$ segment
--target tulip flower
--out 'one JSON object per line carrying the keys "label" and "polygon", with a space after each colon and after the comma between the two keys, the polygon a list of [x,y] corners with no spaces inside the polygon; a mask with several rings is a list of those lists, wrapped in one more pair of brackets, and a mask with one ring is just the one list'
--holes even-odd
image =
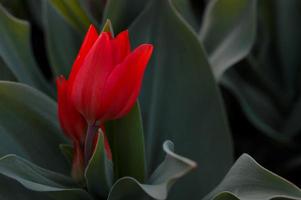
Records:
{"label": "tulip flower", "polygon": [[[74,142],[74,159],[73,163],[77,169],[82,167],[84,162],[86,165],[93,151],[93,142],[97,131],[106,121],[120,118],[127,114],[131,109],[136,101],[140,91],[144,72],[153,50],[153,46],[149,44],[142,44],[132,51],[130,45],[128,30],[122,32],[113,39],[110,32],[103,32],[99,35],[94,27],[90,26],[78,55],[74,63],[68,81],[62,77],[58,78],[57,84],[58,90],[58,112],[61,126],[66,135]],[[108,150],[110,146],[106,143]],[[86,161],[83,162],[83,156]]]}

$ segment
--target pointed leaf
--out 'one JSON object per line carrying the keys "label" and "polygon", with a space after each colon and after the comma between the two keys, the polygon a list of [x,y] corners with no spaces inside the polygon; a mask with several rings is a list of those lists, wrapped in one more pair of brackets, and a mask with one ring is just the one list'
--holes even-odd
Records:
{"label": "pointed leaf", "polygon": [[105,20],[109,19],[111,20],[114,27],[114,32],[118,33],[127,28],[135,19],[140,13],[150,0],[142,0],[144,1],[138,0],[130,0],[126,1],[122,0],[108,0],[104,11],[103,20],[105,23]]}
{"label": "pointed leaf", "polygon": [[[71,68],[75,58],[78,52],[82,38],[81,34],[75,31],[75,29],[71,26],[66,21],[53,6],[49,1],[43,1],[43,18],[45,27],[45,31],[47,50],[51,68],[56,76],[61,75],[68,77]],[[83,33],[87,30],[85,30],[81,33]]]}
{"label": "pointed leaf", "polygon": [[60,131],[60,129],[57,121],[56,104],[54,101],[37,90],[25,85],[18,83],[4,81],[0,81],[0,156],[12,153],[23,157],[37,164],[55,171],[65,172],[69,171],[67,164],[59,149],[59,144],[65,143],[65,139]]}
{"label": "pointed leaf", "polygon": [[187,24],[182,20],[170,1],[155,0],[149,5],[130,28],[130,34],[134,47],[142,43],[148,42],[154,45],[154,52],[145,74],[142,91],[140,97],[143,119],[145,130],[147,159],[148,159],[149,172],[152,172],[161,160],[163,156],[159,149],[159,145],[167,139],[172,139],[175,143],[179,145],[179,152],[188,156],[200,164],[202,168],[189,175],[180,181],[171,195],[171,199],[197,199],[208,193],[222,178],[232,164],[232,146],[231,137],[226,120],[218,89],[210,68],[207,58],[197,37]]}
{"label": "pointed leaf", "polygon": [[113,179],[113,165],[111,161],[107,158],[107,155],[105,149],[104,138],[103,134],[99,133],[98,134],[98,138],[94,153],[93,154],[91,158],[85,171],[85,175],[87,183],[88,191],[91,193],[96,195],[101,198],[102,197],[106,197],[112,185]]}
{"label": "pointed leaf", "polygon": [[173,152],[173,143],[169,141],[165,141],[163,145],[164,152],[166,153],[165,159],[157,169],[146,184],[140,184],[137,180],[130,177],[125,177],[120,179],[114,184],[109,196],[108,200],[117,200],[121,199],[125,200],[136,199],[155,199],[162,200],[167,198],[169,190],[176,181],[183,176],[196,167],[196,163],[184,157],[178,155]]}
{"label": "pointed leaf", "polygon": [[26,21],[20,20],[14,17],[10,14],[0,5],[0,36],[1,40],[0,45],[0,56],[3,60],[5,64],[17,79],[19,81],[25,83],[43,91],[48,93],[52,93],[50,87],[43,76],[41,72],[40,72],[32,54],[32,51],[30,43],[30,29],[29,25]]}
{"label": "pointed leaf", "polygon": [[50,0],[51,3],[62,16],[76,29],[80,32],[83,32],[87,30],[90,24],[90,21],[83,8],[82,8],[80,3],[79,0],[71,0],[73,1],[67,0]]}
{"label": "pointed leaf", "polygon": [[109,122],[105,125],[106,131],[107,136],[110,144],[114,166],[114,172],[115,180],[125,176],[129,176],[133,177],[139,181],[144,181],[146,173],[145,160],[145,155],[144,138],[141,118],[140,115],[140,110],[138,102],[137,102],[129,113],[124,117],[120,119],[114,120]]}
{"label": "pointed leaf", "polygon": [[209,194],[203,200],[215,199],[213,200],[246,200],[263,199],[267,200],[274,199],[301,199],[301,190],[296,186],[275,174],[269,171],[261,166],[252,158],[248,154],[243,154],[236,162],[233,166],[220,184]]}
{"label": "pointed leaf", "polygon": [[211,0],[205,12],[203,23],[201,28],[200,37],[209,56],[215,77],[218,80],[226,69],[239,61],[249,53],[254,42],[256,33],[256,0]]}
{"label": "pointed leaf", "polygon": [[8,177],[20,183],[29,190],[40,192],[44,192],[46,195],[50,195],[54,199],[60,200],[64,198],[67,199],[82,200],[86,199],[91,200],[90,196],[83,190],[77,187],[71,178],[65,176],[45,169],[37,166],[21,158],[14,155],[7,155],[0,159],[0,174]]}

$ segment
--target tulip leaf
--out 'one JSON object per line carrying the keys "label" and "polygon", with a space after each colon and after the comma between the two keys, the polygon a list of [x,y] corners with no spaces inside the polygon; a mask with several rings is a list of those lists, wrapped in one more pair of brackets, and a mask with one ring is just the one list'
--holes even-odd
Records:
{"label": "tulip leaf", "polygon": [[0,158],[0,174],[8,177],[18,182],[28,189],[33,191],[40,192],[45,194],[45,196],[50,196],[54,199],[61,200],[65,199],[80,200],[89,200],[93,199],[88,195],[88,193],[78,187],[72,179],[61,174],[51,171],[45,169],[33,164],[28,161],[21,158],[15,155],[8,155]]}
{"label": "tulip leaf", "polygon": [[76,29],[80,32],[83,32],[87,30],[90,24],[90,22],[89,18],[86,14],[79,1],[80,0],[71,0],[73,1],[67,0],[49,0],[50,2],[56,9],[66,20],[70,24]]}
{"label": "tulip leaf", "polygon": [[109,196],[108,200],[117,200],[121,199],[125,200],[136,199],[158,199],[162,200],[167,198],[169,190],[176,181],[183,176],[196,167],[196,163],[186,158],[174,153],[174,148],[173,143],[169,141],[165,141],[163,145],[163,149],[166,154],[164,161],[160,165],[155,171],[148,181],[144,184],[140,183],[135,179],[131,177],[124,177],[118,180],[113,186]]}
{"label": "tulip leaf", "polygon": [[161,143],[167,139],[173,140],[179,147],[179,152],[189,157],[199,163],[202,167],[186,177],[177,185],[171,195],[170,199],[199,199],[209,192],[222,178],[231,166],[232,162],[232,144],[230,132],[226,122],[226,118],[217,86],[213,76],[206,56],[196,34],[190,28],[179,16],[171,1],[167,1],[155,0],[149,5],[130,27],[130,34],[133,47],[148,42],[154,45],[154,53],[146,71],[140,98],[142,114],[144,125],[148,168],[150,173],[155,169],[163,155],[158,150]]}
{"label": "tulip leaf", "polygon": [[85,175],[87,184],[88,192],[94,194],[100,198],[102,198],[106,197],[112,185],[113,179],[113,165],[111,161],[107,158],[107,156],[104,144],[104,138],[103,134],[99,133],[98,134],[98,138],[94,153],[93,154],[91,158],[85,171]]}
{"label": "tulip leaf", "polygon": [[47,93],[51,93],[50,87],[39,70],[36,62],[32,54],[32,50],[30,44],[30,29],[29,25],[26,21],[20,20],[16,18],[9,13],[0,5],[0,36],[1,40],[0,45],[0,56],[5,64],[17,79],[19,81],[27,84],[43,91]]}
{"label": "tulip leaf", "polygon": [[52,4],[47,1],[43,1],[43,13],[45,28],[45,32],[47,48],[48,58],[49,56],[50,65],[53,71],[56,76],[60,75],[64,75],[66,77],[69,75],[73,62],[79,49],[82,38],[80,34],[74,30],[74,28],[68,24],[64,18],[58,12],[58,11],[53,8]]}
{"label": "tulip leaf", "polygon": [[278,0],[276,1],[258,1],[258,26],[261,34],[257,36],[254,48],[246,61],[230,69],[221,80],[221,84],[227,88],[237,100],[241,107],[243,112],[251,124],[258,130],[275,141],[282,144],[286,144],[301,132],[301,123],[299,123],[301,112],[300,79],[300,67],[301,65],[299,53],[301,50],[301,39],[299,36],[301,33],[299,22],[301,7],[301,1],[297,0],[285,1]]}
{"label": "tulip leaf", "polygon": [[140,110],[138,102],[137,102],[129,113],[125,116],[120,119],[115,120],[108,122],[105,126],[107,135],[111,149],[114,166],[114,175],[116,180],[125,176],[129,176],[134,178],[142,182],[145,180],[146,171],[145,160],[145,155],[144,138],[141,118],[140,115]]}
{"label": "tulip leaf", "polygon": [[15,81],[17,80],[13,73],[11,71],[5,64],[1,58],[0,59],[0,80]]}
{"label": "tulip leaf", "polygon": [[209,56],[210,62],[216,79],[219,79],[225,70],[245,57],[250,51],[255,39],[256,31],[256,0],[211,0],[205,12],[204,18],[200,33],[200,37]]}
{"label": "tulip leaf", "polygon": [[10,178],[6,177],[7,176],[0,175],[0,186],[1,184],[0,191],[0,199],[3,200],[20,200],[18,199],[25,200],[42,200],[40,199],[47,200],[51,200],[51,198],[44,195],[40,193],[34,192],[27,189],[23,186]]}
{"label": "tulip leaf", "polygon": [[7,154],[16,154],[29,160],[43,167],[46,167],[54,171],[65,172],[69,171],[67,164],[59,149],[59,144],[66,143],[66,141],[61,132],[57,121],[56,104],[54,101],[37,90],[23,84],[4,81],[0,81],[0,133],[0,156],[3,156]]}
{"label": "tulip leaf", "polygon": [[72,163],[73,157],[73,146],[68,144],[60,144],[59,147],[62,153],[70,165]]}
{"label": "tulip leaf", "polygon": [[147,4],[147,3],[151,1],[152,0],[142,0],[144,1],[138,0],[131,0],[127,1],[121,0],[108,0],[104,11],[103,19],[103,23],[105,23],[105,20],[109,19],[111,20],[114,27],[114,32],[118,33],[127,28],[136,18]]}
{"label": "tulip leaf", "polygon": [[89,18],[91,22],[98,27],[102,26],[101,25],[102,20],[102,16],[104,11],[105,6],[108,0],[88,0],[90,1],[84,0],[79,0],[79,1],[83,8],[85,12]]}
{"label": "tulip leaf", "polygon": [[301,200],[301,190],[296,186],[275,174],[269,171],[261,166],[252,158],[248,154],[243,154],[236,162],[230,170],[223,180],[211,193],[206,196],[203,200],[246,200],[263,199],[267,200],[276,199],[289,199],[291,200],[296,199]]}
{"label": "tulip leaf", "polygon": [[201,23],[201,21],[197,15],[196,17],[196,10],[193,9],[193,5],[192,1],[182,0],[172,0],[174,6],[182,16],[187,22],[187,23],[191,25],[191,26],[194,30],[198,31]]}

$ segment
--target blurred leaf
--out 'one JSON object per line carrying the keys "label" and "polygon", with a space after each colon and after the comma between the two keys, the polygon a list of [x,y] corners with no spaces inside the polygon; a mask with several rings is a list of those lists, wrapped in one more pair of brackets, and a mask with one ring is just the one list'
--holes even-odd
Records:
{"label": "blurred leaf", "polygon": [[163,155],[159,150],[159,146],[164,140],[169,139],[173,140],[179,147],[178,152],[196,161],[202,167],[190,175],[186,177],[176,186],[171,195],[171,199],[197,199],[202,197],[212,189],[221,179],[225,174],[232,163],[232,144],[231,137],[215,80],[211,73],[207,58],[197,37],[184,21],[179,18],[179,15],[173,6],[170,1],[154,0],[144,11],[130,28],[130,33],[133,46],[147,42],[154,44],[154,53],[145,75],[141,97],[141,104],[143,120],[146,133],[146,146],[149,172],[152,172],[158,164]]}
{"label": "blurred leaf", "polygon": [[45,28],[45,34],[46,38],[47,50],[51,67],[53,69],[55,76],[62,75],[68,77],[71,68],[79,49],[82,38],[80,34],[76,32],[74,28],[70,26],[60,14],[53,7],[48,1],[44,1],[43,8],[43,13]]}
{"label": "blurred leaf", "polygon": [[274,199],[285,199],[289,200],[296,199],[301,199],[301,190],[296,186],[275,174],[269,171],[261,166],[252,158],[249,155],[245,154],[239,158],[233,166],[220,184],[209,194],[203,200],[215,199],[213,200],[246,200],[263,199],[267,200]]}
{"label": "blurred leaf", "polygon": [[107,135],[112,153],[112,155],[114,166],[114,172],[115,180],[125,176],[129,176],[134,178],[141,182],[145,180],[146,171],[145,160],[145,154],[144,137],[140,112],[139,104],[137,102],[130,112],[125,116],[119,119],[111,121],[105,124],[106,133]]}
{"label": "blurred leaf", "polygon": [[81,6],[79,2],[79,0],[46,0],[49,1],[56,9],[68,22],[70,24],[81,33],[85,32],[88,28],[90,24],[90,21],[84,10]]}
{"label": "blurred leaf", "polygon": [[109,196],[108,200],[116,200],[123,199],[121,200],[144,199],[166,199],[168,194],[169,190],[176,181],[183,176],[196,167],[196,163],[186,158],[181,156],[174,153],[173,143],[169,141],[165,141],[163,145],[164,152],[166,153],[165,159],[150,178],[150,180],[145,184],[139,183],[136,179],[129,177],[125,177],[120,179],[114,184]]}
{"label": "blurred leaf", "polygon": [[299,36],[301,33],[301,29],[298,24],[301,17],[301,2],[298,0],[284,1],[264,0],[266,1],[258,1],[259,7],[258,34],[255,45],[247,61],[228,70],[221,82],[235,97],[240,104],[243,111],[250,122],[258,129],[268,136],[277,141],[282,143],[287,142],[301,132],[301,126],[299,120],[301,116],[301,111],[300,81],[299,77],[301,64],[298,53],[301,49],[301,41]]}
{"label": "blurred leaf", "polygon": [[47,93],[51,93],[50,87],[40,72],[32,54],[32,51],[30,43],[30,28],[27,22],[18,19],[14,17],[10,14],[0,5],[0,36],[1,40],[0,47],[0,56],[6,65],[16,77],[18,81],[28,84]]}
{"label": "blurred leaf", "polygon": [[126,1],[122,0],[108,0],[104,11],[103,20],[104,24],[105,20],[110,19],[112,22],[114,29],[115,33],[118,33],[127,28],[136,18],[141,12],[146,5],[151,1],[149,0],[130,0]]}
{"label": "blurred leaf", "polygon": [[42,168],[35,165],[21,158],[14,155],[8,155],[0,159],[0,174],[4,175],[20,183],[29,190],[40,192],[44,192],[46,197],[48,195],[57,200],[69,199],[76,200],[91,200],[92,198],[83,190],[77,187],[71,178],[65,176]]}
{"label": "blurred leaf", "polygon": [[23,186],[15,181],[5,176],[1,175],[0,176],[0,186],[1,184],[0,191],[0,199],[3,200],[42,200],[40,199],[47,200],[52,200],[51,198],[44,195],[40,193],[34,192],[27,189]]}
{"label": "blurred leaf", "polygon": [[73,149],[72,145],[66,144],[60,144],[59,147],[62,153],[63,154],[70,165],[71,166],[73,158]]}
{"label": "blurred leaf", "polygon": [[222,0],[212,0],[207,7],[200,33],[200,37],[209,56],[210,61],[215,76],[218,80],[225,70],[245,57],[250,51],[255,39],[256,31],[256,0],[230,0],[226,1]]}
{"label": "blurred leaf", "polygon": [[105,198],[109,192],[113,182],[113,165],[112,163],[107,157],[104,144],[104,138],[103,134],[99,133],[98,134],[98,138],[94,153],[93,154],[91,158],[85,171],[85,175],[87,183],[87,187],[89,192],[96,195],[100,198]]}
{"label": "blurred leaf", "polygon": [[85,12],[88,16],[90,20],[94,24],[98,27],[100,27],[101,26],[102,18],[105,7],[108,0],[79,0],[80,3],[85,11]]}
{"label": "blurred leaf", "polygon": [[10,70],[5,64],[1,58],[0,59],[0,80],[3,80],[16,81],[16,78]]}
{"label": "blurred leaf", "polygon": [[191,25],[194,30],[198,31],[200,27],[200,20],[195,14],[193,9],[193,5],[191,0],[172,0],[174,6],[177,10],[187,22],[188,23]]}
{"label": "blurred leaf", "polygon": [[43,24],[42,9],[42,5],[44,1],[47,1],[45,0],[26,0],[26,3],[29,10],[33,18],[33,19],[37,25],[41,28],[43,28]]}
{"label": "blurred leaf", "polygon": [[12,82],[0,81],[0,132],[0,156],[13,153],[23,157],[37,164],[55,171],[65,172],[69,171],[67,164],[59,149],[59,144],[65,143],[65,140],[57,122],[56,105],[54,101],[40,92],[32,88],[22,84]]}
{"label": "blurred leaf", "polygon": [[29,18],[28,14],[28,10],[26,8],[26,3],[25,1],[15,0],[0,0],[0,4],[8,11],[14,16],[18,18],[24,19],[28,19]]}

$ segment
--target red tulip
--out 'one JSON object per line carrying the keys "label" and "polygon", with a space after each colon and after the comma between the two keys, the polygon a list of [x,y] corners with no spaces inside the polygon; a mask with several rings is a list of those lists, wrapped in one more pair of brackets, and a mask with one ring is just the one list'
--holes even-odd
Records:
{"label": "red tulip", "polygon": [[[145,69],[153,49],[152,45],[146,44],[141,45],[131,52],[128,31],[121,32],[116,38],[112,38],[110,33],[103,32],[99,36],[93,26],[90,26],[73,66],[68,80],[61,76],[57,79],[58,97],[58,113],[61,126],[65,134],[72,140],[74,147],[72,174],[74,178],[80,179],[83,174],[84,168],[91,156],[93,148],[96,139],[95,134],[100,127],[104,130],[102,125],[105,121],[119,118],[127,114],[133,106],[137,99],[141,87],[142,79]],[[105,136],[105,148],[108,156],[111,160],[111,154],[108,142]]]}
{"label": "red tulip", "polygon": [[145,44],[141,45],[131,52],[128,31],[121,32],[116,38],[112,38],[110,33],[102,32],[97,38],[95,29],[91,26],[88,34],[87,43],[82,49],[78,56],[77,63],[73,68],[70,75],[71,93],[71,99],[78,111],[82,114],[89,124],[95,124],[96,121],[101,124],[106,121],[116,119],[125,115],[130,111],[137,99],[141,87],[143,75],[147,64],[150,58],[153,48],[151,44]]}

